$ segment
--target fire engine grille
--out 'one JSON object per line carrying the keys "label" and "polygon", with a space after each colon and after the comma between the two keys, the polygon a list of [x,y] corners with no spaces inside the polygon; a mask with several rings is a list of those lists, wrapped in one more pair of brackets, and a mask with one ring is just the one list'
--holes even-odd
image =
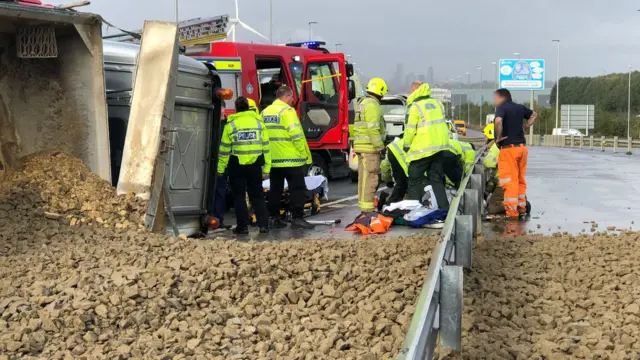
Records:
{"label": "fire engine grille", "polygon": [[17,38],[17,56],[20,58],[56,58],[58,55],[58,51],[54,27],[41,24],[36,26],[23,27],[18,29]]}

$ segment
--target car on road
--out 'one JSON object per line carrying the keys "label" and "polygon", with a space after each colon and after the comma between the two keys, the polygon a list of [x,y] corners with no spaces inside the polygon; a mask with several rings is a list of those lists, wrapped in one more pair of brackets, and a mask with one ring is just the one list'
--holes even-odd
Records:
{"label": "car on road", "polygon": [[454,127],[457,133],[462,135],[465,136],[467,135],[467,130],[466,125],[464,120],[454,120]]}

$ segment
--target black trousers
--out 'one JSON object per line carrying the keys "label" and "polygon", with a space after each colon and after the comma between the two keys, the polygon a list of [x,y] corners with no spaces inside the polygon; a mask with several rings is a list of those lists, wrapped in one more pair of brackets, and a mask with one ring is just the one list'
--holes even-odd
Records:
{"label": "black trousers", "polygon": [[439,209],[449,210],[449,203],[446,195],[444,167],[445,157],[443,153],[448,151],[441,151],[430,156],[410,162],[409,167],[409,176],[408,199],[421,201],[424,193],[424,189],[427,185],[431,185],[434,192]]}
{"label": "black trousers", "polygon": [[293,218],[302,218],[304,214],[305,195],[307,190],[305,180],[305,171],[303,166],[293,167],[272,168],[270,175],[270,188],[268,196],[268,208],[270,217],[280,217],[281,200],[284,189],[284,182],[286,178],[288,186],[291,212]]}
{"label": "black trousers", "polygon": [[229,162],[229,183],[232,189],[237,225],[240,229],[248,227],[249,221],[249,215],[246,200],[246,194],[247,192],[256,216],[258,226],[264,227],[268,226],[268,218],[262,184],[262,166],[264,163],[264,158],[260,157],[254,164],[248,165],[240,165],[236,156],[231,156]]}
{"label": "black trousers", "polygon": [[459,188],[461,181],[464,176],[464,172],[465,164],[463,159],[461,155],[456,155],[449,151],[444,151],[443,154],[444,162],[443,166],[445,175],[452,181],[456,188]]}
{"label": "black trousers", "polygon": [[388,156],[389,162],[391,166],[393,176],[394,186],[391,194],[387,200],[387,204],[398,202],[403,200],[407,191],[409,182],[408,178],[405,174],[403,169],[393,153],[389,151]]}

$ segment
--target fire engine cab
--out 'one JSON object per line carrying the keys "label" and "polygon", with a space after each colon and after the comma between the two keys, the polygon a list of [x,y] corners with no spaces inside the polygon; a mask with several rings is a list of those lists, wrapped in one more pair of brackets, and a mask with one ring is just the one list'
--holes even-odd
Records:
{"label": "fire engine cab", "polygon": [[345,61],[344,55],[340,53],[331,53],[322,47],[325,42],[310,42],[273,45],[225,42],[214,42],[212,43],[187,47],[185,54],[203,62],[212,64],[221,76],[223,87],[234,89],[234,99],[226,102],[226,113],[234,113],[234,101],[236,96],[244,96],[252,99],[263,109],[270,105],[276,98],[275,93],[279,86],[286,85],[294,90],[295,105],[312,154],[313,162],[309,169],[309,175],[322,175],[332,178],[344,177],[350,175],[347,161],[349,102],[356,97],[355,84],[350,78],[353,74],[353,66]]}

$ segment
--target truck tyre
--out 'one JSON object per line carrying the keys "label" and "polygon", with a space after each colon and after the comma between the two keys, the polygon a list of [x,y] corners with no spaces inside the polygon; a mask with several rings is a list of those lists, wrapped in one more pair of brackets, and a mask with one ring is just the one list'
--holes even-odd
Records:
{"label": "truck tyre", "polygon": [[312,163],[309,167],[307,173],[308,176],[319,176],[319,175],[329,178],[329,173],[327,164],[323,157],[318,154],[313,153],[312,156]]}
{"label": "truck tyre", "polygon": [[350,178],[353,183],[357,183],[358,181],[358,172],[354,171],[351,171],[350,174]]}

